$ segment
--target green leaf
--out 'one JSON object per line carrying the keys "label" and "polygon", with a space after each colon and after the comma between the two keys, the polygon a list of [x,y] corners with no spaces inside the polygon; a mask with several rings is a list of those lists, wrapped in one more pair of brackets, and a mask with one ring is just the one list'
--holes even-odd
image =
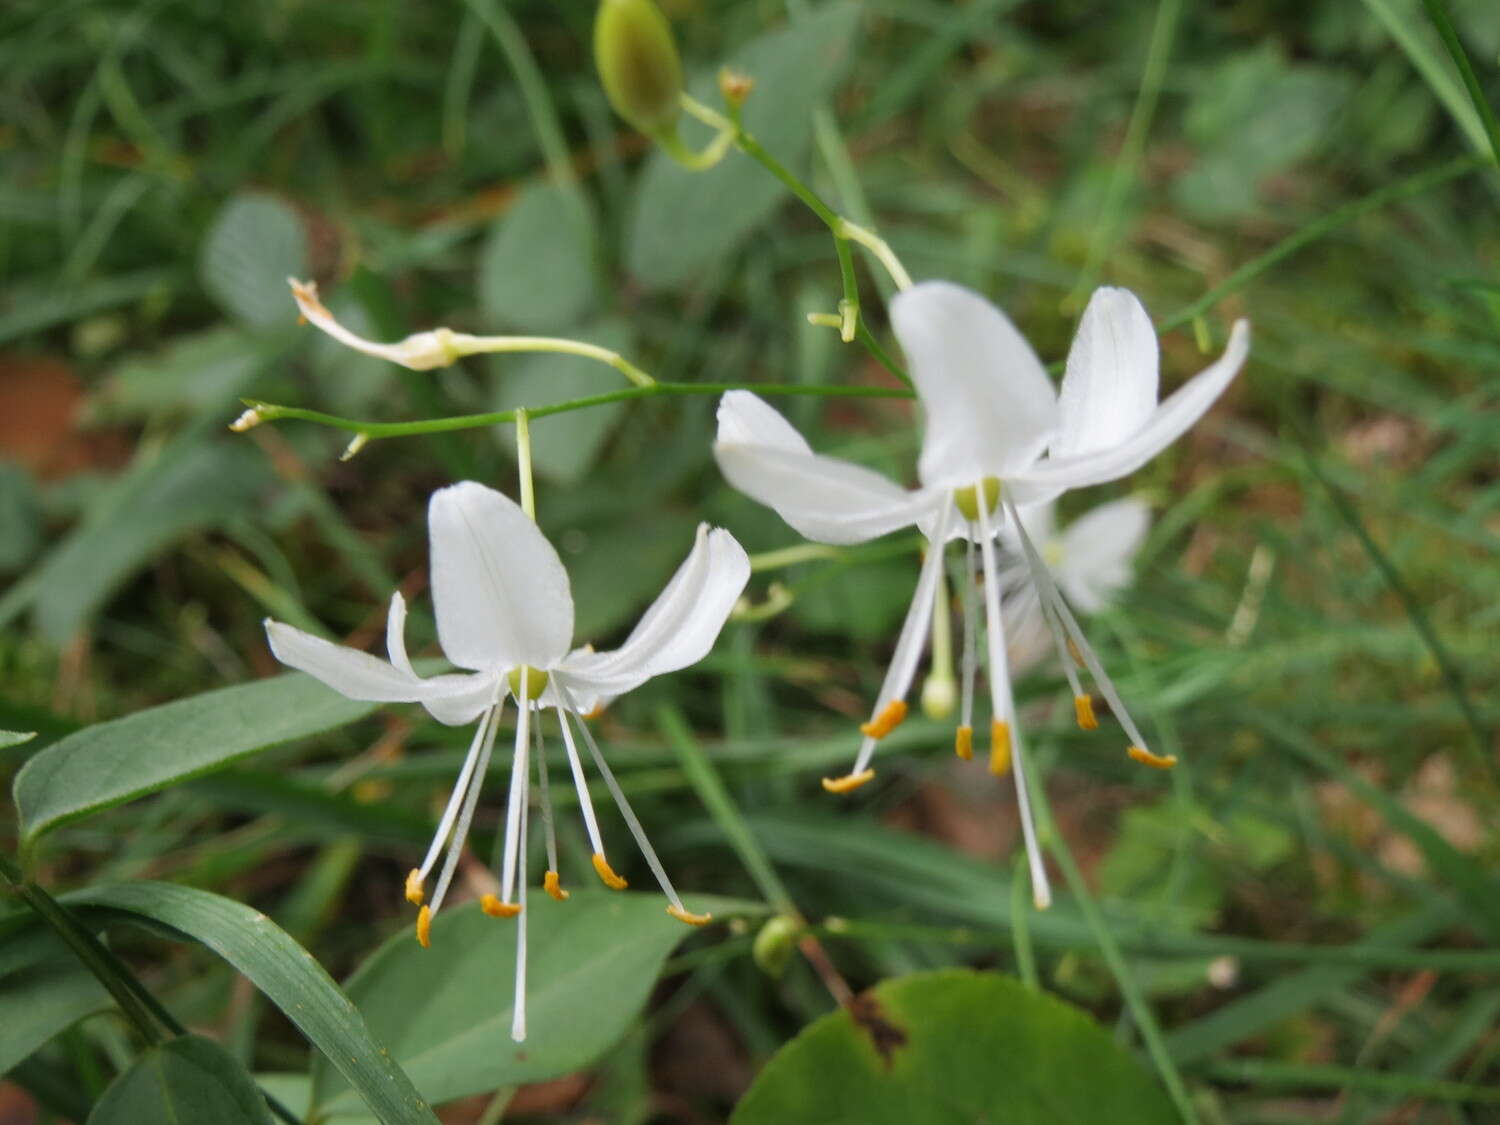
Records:
{"label": "green leaf", "polygon": [[72,636],[138,568],[188,533],[217,525],[246,505],[268,477],[265,461],[253,449],[227,441],[205,442],[190,434],[156,455],[137,459],[128,471],[95,499],[82,523],[37,569],[35,616],[42,633],[59,645]]}
{"label": "green leaf", "polygon": [[88,1117],[88,1125],[135,1125],[200,1122],[216,1125],[272,1125],[268,1108],[250,1076],[236,1060],[210,1039],[188,1034],[144,1051],[131,1067],[116,1078],[106,1090]]}
{"label": "green leaf", "polygon": [[[661,511],[645,515],[634,514],[615,523],[594,523],[577,555],[564,556],[575,598],[575,638],[600,644],[611,631],[632,623],[661,590],[693,546],[696,523],[692,517],[677,512]],[[621,567],[620,560],[629,558],[631,566]]]}
{"label": "green leaf", "polygon": [[531,333],[564,330],[578,323],[592,308],[596,290],[594,233],[578,204],[576,194],[552,183],[537,183],[526,188],[507,211],[497,219],[482,250],[478,265],[479,306],[489,325]]}
{"label": "green leaf", "polygon": [[17,464],[2,462],[0,466],[0,573],[17,571],[35,555],[42,541],[42,504],[37,484],[26,470]]}
{"label": "green leaf", "polygon": [[249,191],[232,197],[216,215],[201,247],[198,266],[201,285],[225,312],[249,328],[262,329],[296,323],[297,311],[286,284],[289,277],[305,277],[309,257],[307,237],[300,218],[293,209],[274,196]]}
{"label": "green leaf", "polygon": [[733,1113],[731,1125],[904,1125],[915,1120],[934,1125],[991,1121],[1014,1125],[1043,1125],[1100,1120],[1105,1106],[1108,1120],[1143,1125],[1177,1122],[1176,1110],[1151,1075],[1083,1011],[998,974],[947,969],[885,981],[860,997],[853,1006],[820,1018],[772,1058]]}
{"label": "green leaf", "polygon": [[[685,283],[713,259],[733,248],[766,218],[788,191],[775,177],[742,153],[733,152],[709,172],[690,172],[659,151],[651,157],[640,180],[629,227],[626,260],[630,272],[647,287],[662,288]],[[789,26],[756,38],[727,62],[755,80],[755,88],[745,107],[745,126],[780,163],[796,171],[810,147],[813,110],[834,90],[852,60],[854,35],[862,7],[848,0],[826,5]],[[716,69],[692,85],[696,97],[717,105]],[[687,139],[700,144],[708,131],[690,126]]]}
{"label": "green leaf", "polygon": [[[588,1066],[618,1041],[642,1009],[667,955],[693,931],[666,914],[660,894],[575,890],[570,900],[559,904],[541,893],[529,897],[528,1041],[519,1045],[510,1039],[516,923],[490,918],[473,903],[442,912],[433,923],[432,948],[423,950],[408,931],[391,938],[348,982],[347,989],[377,1036],[383,1039],[426,1097],[434,1104],[503,1086],[545,1080]],[[760,905],[705,896],[688,896],[687,908],[723,917],[764,911]],[[331,1087],[327,1064],[318,1059],[313,1072],[316,1107],[340,1109],[350,1100]]]}
{"label": "green leaf", "polygon": [[22,840],[29,844],[59,825],[220,768],[251,753],[331,729],[369,713],[374,705],[347,700],[305,675],[293,674],[221,689],[146,710],[76,732],[34,755],[15,778],[13,792],[23,826]]}
{"label": "green leaf", "polygon": [[6,730],[0,730],[0,750],[6,749],[29,742],[36,737],[36,732],[21,732]]}
{"label": "green leaf", "polygon": [[117,367],[95,401],[100,416],[108,420],[131,419],[156,420],[167,414],[197,413],[209,410],[228,415],[251,380],[280,354],[286,341],[278,335],[249,334],[238,328],[223,326],[178,337],[157,351],[134,357]]}
{"label": "green leaf", "polygon": [[[490,365],[495,377],[494,410],[508,410],[520,407],[538,407],[619,389],[625,384],[621,375],[609,366],[577,356],[558,354],[539,354],[514,357],[492,356]],[[623,412],[625,403],[613,403],[537,419],[531,422],[532,460],[537,473],[559,483],[575,483],[586,473]],[[614,319],[568,333],[572,338],[626,354],[630,352],[633,338],[626,322]],[[505,451],[514,455],[515,440],[513,427],[498,427],[495,437]]]}
{"label": "green leaf", "polygon": [[[5,1073],[59,1033],[86,1016],[109,1009],[113,1004],[107,993],[94,977],[75,963],[64,960],[46,960],[0,976],[0,1074]],[[53,955],[70,956],[65,949],[57,948]]]}
{"label": "green leaf", "polygon": [[149,923],[166,925],[204,944],[245,976],[293,1022],[361,1096],[385,1125],[438,1125],[436,1118],[401,1069],[373,1036],[359,1012],[313,957],[262,913],[220,896],[185,886],[154,881],[90,888],[67,897],[68,906],[97,906]]}

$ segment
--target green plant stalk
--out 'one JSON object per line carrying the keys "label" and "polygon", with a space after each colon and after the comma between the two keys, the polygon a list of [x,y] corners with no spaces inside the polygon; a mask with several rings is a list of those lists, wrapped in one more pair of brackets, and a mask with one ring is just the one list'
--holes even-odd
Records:
{"label": "green plant stalk", "polygon": [[1157,328],[1158,334],[1164,334],[1189,323],[1228,296],[1238,291],[1284,259],[1361,216],[1395,201],[1417,195],[1490,164],[1488,157],[1469,155],[1460,157],[1397,182],[1351,202],[1301,227],[1268,251],[1237,269],[1227,278],[1195,301],[1164,320]]}
{"label": "green plant stalk", "polygon": [[1431,1078],[1425,1076],[1330,1065],[1290,1063],[1250,1059],[1209,1061],[1194,1069],[1210,1077],[1226,1081],[1249,1083],[1261,1088],[1314,1087],[1342,1090],[1352,1089],[1442,1101],[1500,1104],[1500,1089],[1457,1081]]}
{"label": "green plant stalk", "polygon": [[1424,0],[1425,7],[1462,78],[1470,98],[1479,114],[1495,161],[1500,165],[1500,124],[1479,83],[1470,61],[1453,25],[1445,0]]}
{"label": "green plant stalk", "polygon": [[[901,388],[792,384],[673,383],[655,382],[650,385],[631,387],[559,403],[526,409],[527,417],[535,419],[615,402],[674,395],[715,395],[734,390],[747,390],[766,395],[890,398],[911,399],[914,392]],[[293,419],[313,422],[375,439],[460,430],[515,422],[518,411],[511,410],[398,423],[385,423],[355,420],[306,409],[244,399],[246,405],[259,415],[259,422]]]}
{"label": "green plant stalk", "polygon": [[1040,991],[1040,982],[1028,919],[1030,882],[1027,864],[1024,856],[1018,856],[1012,870],[1010,914],[1012,937],[1017,966],[1017,974],[1029,990]]}

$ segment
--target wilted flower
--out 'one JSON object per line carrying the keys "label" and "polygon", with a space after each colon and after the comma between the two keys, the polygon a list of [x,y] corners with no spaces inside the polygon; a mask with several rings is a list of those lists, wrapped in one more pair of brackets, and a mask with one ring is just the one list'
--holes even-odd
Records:
{"label": "wilted flower", "polygon": [[[990,769],[1000,775],[1015,765],[1015,781],[1036,900],[1042,907],[1051,900],[1029,808],[1024,757],[1016,752],[1015,712],[1007,660],[995,537],[1008,517],[1038,596],[1099,686],[1132,740],[1129,751],[1136,760],[1163,767],[1172,761],[1153,754],[1129,717],[1017,515],[1017,506],[1045,502],[1070,489],[1111,481],[1135,470],[1175,440],[1206,412],[1240,369],[1248,352],[1249,326],[1237,321],[1223,357],[1158,404],[1158,348],[1154,330],[1141,304],[1126,290],[1102,288],[1093,295],[1076,333],[1060,389],[1055,388],[1031,348],[1003,313],[976,293],[950,283],[931,280],[901,292],[891,303],[892,325],[904,351],[927,420],[918,468],[921,487],[909,491],[867,468],[816,454],[784,418],[752,393],[732,391],[721,399],[716,457],[732,485],[773,509],[807,538],[835,544],[857,543],[914,524],[932,541],[886,676],[850,774],[823,783],[832,792],[847,792],[874,776],[869,766],[877,742],[905,719],[907,695],[927,637],[946,542],[957,537],[965,542],[963,591],[969,599],[962,677],[962,719],[954,743],[960,757],[972,757],[972,696],[977,667],[975,587],[982,573],[992,714]],[[1079,725],[1096,726],[1089,696],[1076,696]]]}
{"label": "wilted flower", "polygon": [[[314,676],[351,699],[387,702],[420,702],[438,721],[452,725],[480,722],[425,859],[407,876],[406,897],[419,907],[417,938],[426,947],[432,918],[448,890],[473,816],[507,697],[518,706],[498,898],[484,895],[483,910],[504,918],[522,913],[526,900],[526,850],[532,755],[535,748],[548,858],[544,888],[562,901],[545,757],[540,753],[543,716],[551,710],[561,733],[600,879],[613,890],[627,885],[608,864],[576,741],[581,737],[668,900],[668,913],[689,924],[704,924],[710,917],[686,911],[584,720],[593,709],[654,677],[695,663],[709,651],[749,577],[749,558],[729,532],[701,525],[689,556],[620,648],[599,654],[588,648],[570,649],[575,615],[568,577],[555,550],[517,504],[484,485],[466,481],[435,492],[430,501],[431,584],[439,641],[449,661],[470,671],[420,678],[408,658],[404,642],[405,603],[399,591],[393,595],[387,628],[388,662],[268,619],[265,627],[277,659]],[[514,1039],[525,1038],[525,918],[518,939]],[[447,851],[430,903],[424,903],[425,885],[446,843]]]}

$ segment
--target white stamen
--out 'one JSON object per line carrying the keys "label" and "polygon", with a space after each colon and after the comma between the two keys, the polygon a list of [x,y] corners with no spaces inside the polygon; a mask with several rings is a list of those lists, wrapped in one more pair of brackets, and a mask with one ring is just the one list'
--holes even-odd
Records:
{"label": "white stamen", "polygon": [[[1149,752],[1149,748],[1077,621],[1023,527],[1019,535],[1032,571],[1033,581],[1041,595],[1044,608],[1050,603],[1114,714],[1135,746]],[[1063,644],[1065,667],[1072,666]],[[1011,513],[1019,528],[1020,522],[1012,506]],[[1075,695],[1082,693],[1075,687]]]}
{"label": "white stamen", "polygon": [[988,655],[993,715],[1009,724],[1012,749],[1012,765],[1023,832],[1031,875],[1034,901],[1038,909],[1046,909],[1051,903],[1050,887],[1037,840],[1030,804],[1026,775],[1025,754],[1018,724],[1014,720],[1014,704],[1009,677],[993,536],[988,512],[979,505],[980,547],[984,573]]}
{"label": "white stamen", "polygon": [[530,748],[529,722],[531,711],[529,684],[530,668],[523,667],[520,678],[521,684],[513,759],[511,772],[501,877],[502,902],[511,904],[516,878],[516,868],[524,810],[529,798],[529,764],[527,756]]}
{"label": "white stamen", "polygon": [[559,871],[556,839],[550,791],[548,770],[542,733],[542,712],[539,708],[533,717],[533,748],[536,758],[541,801],[541,808],[549,871]]}
{"label": "white stamen", "polygon": [[[565,745],[586,828],[594,854],[603,855],[604,849],[582,765],[564,709],[565,703],[560,701],[556,710],[562,730]],[[557,677],[553,672],[552,681],[555,690],[559,691],[559,700],[563,699]]]}
{"label": "white stamen", "polygon": [[527,892],[527,863],[528,807],[523,803],[520,818],[520,854],[519,905],[521,909],[517,922],[516,969],[511,1036],[514,1042],[524,1042],[527,1033],[526,1022],[528,931]]}
{"label": "white stamen", "polygon": [[[874,703],[871,719],[872,724],[891,702],[904,699],[909,690],[928,635],[931,617],[935,607],[936,587],[941,568],[952,504],[951,496],[945,498],[919,574],[917,586],[884,680]],[[878,739],[867,735],[863,740],[851,775],[857,775],[867,769]]]}
{"label": "white stamen", "polygon": [[419,869],[420,880],[425,881],[448,836],[473,777],[476,764],[481,754],[481,748],[490,727],[498,723],[503,706],[503,702],[486,710],[482,715],[464,762],[428,851]]}
{"label": "white stamen", "polygon": [[965,535],[964,573],[962,585],[963,639],[962,663],[961,726],[972,729],[973,719],[974,686],[977,673],[977,648],[978,614],[975,592],[976,566],[975,547],[971,537]]}
{"label": "white stamen", "polygon": [[431,915],[436,915],[449,887],[469,829],[493,748],[503,702],[496,702],[491,709],[494,716],[486,733],[479,758],[476,765],[435,891],[430,904]]}
{"label": "white stamen", "polygon": [[[577,716],[569,692],[554,674],[554,683],[566,709],[576,718],[591,755],[651,870],[672,906],[680,911],[685,910],[643,828],[600,750],[586,722]],[[567,722],[565,712],[563,722]]]}

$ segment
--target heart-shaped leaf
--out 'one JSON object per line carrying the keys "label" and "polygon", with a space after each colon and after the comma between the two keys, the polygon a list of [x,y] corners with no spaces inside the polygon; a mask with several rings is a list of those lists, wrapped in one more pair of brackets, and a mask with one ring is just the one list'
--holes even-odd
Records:
{"label": "heart-shaped leaf", "polygon": [[199,255],[199,277],[204,288],[224,310],[248,328],[262,329],[295,323],[297,312],[287,289],[287,278],[307,275],[308,240],[300,218],[292,208],[273,195],[249,192],[234,196],[217,213],[206,235]]}
{"label": "heart-shaped leaf", "polygon": [[217,1044],[201,1036],[185,1035],[144,1051],[106,1090],[88,1117],[88,1125],[141,1125],[158,1122],[167,1123],[210,1122],[214,1125],[272,1125],[266,1103],[243,1067]]}

